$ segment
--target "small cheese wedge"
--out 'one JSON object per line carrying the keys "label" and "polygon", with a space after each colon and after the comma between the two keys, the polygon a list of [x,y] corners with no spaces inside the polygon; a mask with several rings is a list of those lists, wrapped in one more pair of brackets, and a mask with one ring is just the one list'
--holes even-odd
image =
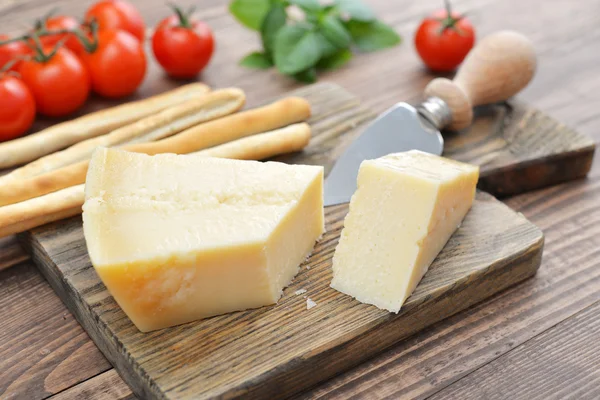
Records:
{"label": "small cheese wedge", "polygon": [[392,312],[398,312],[417,285],[435,258],[462,221],[472,204],[479,172],[478,167],[414,150],[362,162],[358,176],[358,188],[352,198],[339,243],[334,254],[332,287],[361,301]]}
{"label": "small cheese wedge", "polygon": [[139,330],[146,332],[232,311],[248,309],[276,303],[284,287],[288,285],[324,230],[323,193],[323,167],[282,164],[284,163],[231,160],[190,155],[163,154],[154,156],[100,148],[93,154],[86,181],[86,199],[83,208],[84,233],[91,261],[97,273],[111,294]]}

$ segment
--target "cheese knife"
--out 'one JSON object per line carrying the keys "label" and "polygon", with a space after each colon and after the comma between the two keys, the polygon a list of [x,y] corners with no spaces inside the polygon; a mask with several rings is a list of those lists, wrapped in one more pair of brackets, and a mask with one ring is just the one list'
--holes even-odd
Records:
{"label": "cheese knife", "polygon": [[369,124],[364,132],[352,143],[335,164],[325,181],[325,206],[349,202],[356,189],[356,180],[360,164],[364,160],[377,158],[392,153],[415,149],[439,155],[443,152],[444,141],[440,131],[445,128],[453,130],[460,130],[469,126],[473,118],[473,107],[507,100],[526,86],[533,77],[536,66],[535,52],[530,41],[522,34],[512,31],[500,31],[486,37],[469,53],[452,81],[445,78],[437,78],[431,81],[424,90],[425,100],[417,106],[402,102],[394,105]]}

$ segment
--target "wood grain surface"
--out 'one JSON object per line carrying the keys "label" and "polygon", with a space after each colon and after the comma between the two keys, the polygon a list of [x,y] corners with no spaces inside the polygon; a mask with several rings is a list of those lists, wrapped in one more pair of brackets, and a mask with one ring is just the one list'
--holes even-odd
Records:
{"label": "wood grain surface", "polygon": [[[329,288],[331,277],[331,260],[348,206],[326,208],[327,232],[310,259],[276,306],[226,315],[147,334],[138,332],[108,293],[91,267],[82,234],[80,217],[39,228],[21,237],[46,278],[103,352],[137,394],[143,398],[205,398],[224,397],[282,398],[296,393],[358,363],[398,341],[533,274],[541,262],[543,235],[537,228],[486,194],[480,194],[464,223],[448,244],[398,316],[359,303]],[[332,84],[318,84],[291,93],[306,98],[313,107],[313,140],[305,151],[282,159],[289,162],[324,165],[327,171],[348,142],[361,131],[361,124],[374,115],[359,104],[355,96]],[[294,296],[294,290],[307,289],[306,295],[321,306],[307,312],[305,296]]]}
{"label": "wood grain surface", "polygon": [[[543,265],[536,277],[481,304],[433,326],[372,360],[309,392],[308,399],[327,392],[327,398],[421,398],[447,387],[493,360],[502,360],[504,355],[585,308],[600,300],[600,282],[598,275],[600,236],[600,162],[596,159],[588,179],[562,185],[506,200],[509,207],[522,212],[546,233]],[[539,68],[532,84],[518,97],[578,131],[599,141],[600,77],[597,72],[600,53],[593,51],[600,35],[600,0],[581,0],[575,7],[570,0],[504,0],[453,0],[454,9],[468,12],[480,37],[499,29],[517,29],[531,38],[538,54]],[[435,76],[421,68],[411,42],[413,33],[420,19],[439,4],[429,2],[369,0],[376,12],[404,36],[405,42],[398,49],[356,56],[344,69],[322,75],[322,79],[337,82],[360,96],[370,108],[380,112],[399,100],[418,101],[425,85]],[[284,93],[298,85],[270,71],[253,71],[236,66],[239,57],[259,47],[259,41],[233,21],[226,13],[226,0],[202,1],[198,14],[212,26],[218,36],[217,53],[201,79],[214,86],[240,86],[250,94],[250,105],[254,106],[264,99]],[[61,360],[47,356],[47,368],[37,369],[38,349],[50,348],[56,337],[40,324],[31,324],[21,338],[22,346],[8,348],[0,360],[0,398],[45,399],[51,392],[26,390],[26,385],[10,385],[19,375],[35,388],[43,388],[45,379]],[[17,289],[15,278],[38,274],[13,239],[0,240],[0,268],[13,264],[10,275],[0,274],[0,302],[12,305],[11,312],[26,318],[41,314],[53,319],[71,315],[57,298],[44,308],[37,297],[38,292],[54,296],[45,279],[30,280],[32,295],[19,297],[16,303],[8,294]],[[70,0],[0,0],[0,25],[3,32],[23,30],[35,18],[57,6],[75,15],[82,15],[90,2]],[[79,376],[80,382],[101,382],[107,363],[87,338],[78,344],[89,363],[98,367]],[[134,0],[150,26],[166,15],[165,4],[156,0]],[[515,365],[514,384],[536,389],[543,384]],[[17,317],[3,320],[2,338],[16,336],[26,322]],[[5,362],[18,353],[23,353],[19,374],[4,375]],[[147,79],[141,91],[169,88],[169,80]],[[565,380],[545,380],[544,388],[562,389]],[[592,376],[597,369],[581,366],[579,377]],[[554,352],[549,362],[560,362],[562,354]],[[525,391],[514,399],[528,399],[531,392]],[[160,73],[152,66],[149,76],[160,77]],[[486,381],[489,391],[495,390],[494,382]],[[597,342],[589,341],[589,348],[599,348]],[[182,0],[182,4],[198,3],[191,0]],[[113,104],[98,99],[96,104]],[[37,123],[38,129],[50,122]]]}
{"label": "wood grain surface", "polygon": [[[600,399],[600,371],[597,367],[600,363],[600,348],[588,345],[600,337],[600,302],[590,306],[510,352],[500,359],[490,363],[450,387],[435,394],[430,400],[441,400],[450,398],[499,400],[526,396],[532,400],[543,400],[573,398],[578,399]],[[544,383],[551,380],[565,383],[561,389]],[[524,373],[530,378],[530,383],[519,382],[518,375]]]}
{"label": "wood grain surface", "polygon": [[136,399],[130,389],[120,377],[114,368],[107,371],[87,380],[81,384],[70,388],[55,395],[49,398],[55,400],[121,400]]}
{"label": "wood grain surface", "polygon": [[[78,323],[68,311],[64,310],[60,313],[53,312],[62,308],[61,302],[30,263],[18,268],[11,268],[0,272],[0,320],[4,326],[12,326],[10,331],[0,328],[0,358],[2,366],[0,373],[1,388],[0,397],[35,398],[39,398],[59,392],[87,378],[98,371],[111,369],[110,364],[105,360]],[[24,309],[20,306],[29,300],[36,308]]]}
{"label": "wood grain surface", "polygon": [[0,238],[0,271],[7,268],[20,263],[28,258],[28,256],[18,244],[15,236],[9,236],[11,237]]}

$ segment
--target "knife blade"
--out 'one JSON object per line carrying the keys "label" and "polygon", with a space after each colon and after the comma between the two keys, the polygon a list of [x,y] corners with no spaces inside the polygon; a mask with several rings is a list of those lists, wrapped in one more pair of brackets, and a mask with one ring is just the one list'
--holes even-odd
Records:
{"label": "knife blade", "polygon": [[427,100],[414,107],[407,103],[398,103],[382,114],[369,124],[366,129],[345,151],[333,167],[325,181],[325,197],[324,202],[326,206],[349,202],[352,195],[356,189],[356,180],[359,168],[362,161],[381,157],[388,154],[416,149],[439,155],[443,152],[443,138],[440,132],[445,127],[455,130],[464,129],[471,124],[473,117],[472,107],[504,101],[519,92],[532,80],[536,67],[536,57],[531,41],[521,34],[513,31],[500,31],[484,38],[468,55],[452,81],[445,78],[436,78],[427,85],[424,92]]}

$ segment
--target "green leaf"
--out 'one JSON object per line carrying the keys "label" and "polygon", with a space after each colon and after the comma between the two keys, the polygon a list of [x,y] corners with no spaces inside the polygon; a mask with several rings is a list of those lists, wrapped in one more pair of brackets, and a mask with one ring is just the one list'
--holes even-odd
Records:
{"label": "green leaf", "polygon": [[339,48],[344,48],[349,46],[352,39],[349,32],[338,18],[332,15],[329,15],[322,19],[320,27],[322,33],[331,43]]}
{"label": "green leaf", "polygon": [[249,54],[242,59],[239,64],[245,67],[259,69],[267,69],[273,66],[273,64],[269,57],[264,53],[258,52],[254,52]]}
{"label": "green leaf", "polygon": [[338,68],[344,65],[351,60],[353,56],[352,52],[348,49],[342,49],[330,56],[322,58],[317,64],[317,68],[325,70],[330,70]]}
{"label": "green leaf", "polygon": [[368,23],[352,20],[345,23],[346,27],[350,33],[355,44],[361,51],[374,51],[396,46],[401,42],[401,38],[390,26],[378,21]]}
{"label": "green leaf", "polygon": [[374,21],[376,17],[372,9],[365,4],[360,0],[336,0],[335,2],[337,5],[339,10],[344,13],[349,15],[351,19],[364,22],[369,22]]}
{"label": "green leaf", "polygon": [[319,19],[319,14],[315,14],[308,12],[306,13],[305,14],[305,18],[307,22],[313,24],[313,25],[318,23]]}
{"label": "green leaf", "polygon": [[316,24],[310,21],[297,21],[294,26],[300,27],[300,28],[308,30],[315,30]]}
{"label": "green leaf", "polygon": [[295,79],[301,82],[308,83],[312,83],[316,82],[317,78],[316,69],[315,67],[311,67],[294,75]]}
{"label": "green leaf", "polygon": [[289,0],[289,4],[295,5],[303,9],[304,11],[314,13],[318,12],[321,8],[321,6],[318,0]]}
{"label": "green leaf", "polygon": [[264,49],[269,54],[272,50],[277,32],[286,24],[287,18],[285,8],[282,4],[277,4],[272,7],[264,18],[261,28],[261,37]]}
{"label": "green leaf", "polygon": [[339,49],[326,38],[321,32],[317,32],[316,34],[318,43],[319,45],[320,52],[322,57],[326,57],[331,55],[337,52]]}
{"label": "green leaf", "polygon": [[328,6],[324,6],[322,9],[323,14],[332,14],[332,15],[340,13],[338,8],[337,5],[326,5]]}
{"label": "green leaf", "polygon": [[247,27],[253,30],[259,31],[261,27],[263,20],[271,7],[270,0],[233,0],[230,4],[229,9],[230,13],[240,22]]}
{"label": "green leaf", "polygon": [[321,54],[319,43],[316,33],[303,26],[292,25],[283,27],[278,33],[275,40],[274,51],[274,60],[277,68],[282,74],[292,75],[305,70],[315,65],[320,58]]}

